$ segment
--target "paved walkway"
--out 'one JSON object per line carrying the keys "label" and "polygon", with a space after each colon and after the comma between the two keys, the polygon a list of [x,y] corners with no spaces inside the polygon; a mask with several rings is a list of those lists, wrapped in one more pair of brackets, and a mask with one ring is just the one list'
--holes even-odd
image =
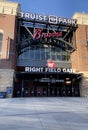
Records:
{"label": "paved walkway", "polygon": [[63,98],[65,97],[59,98],[51,98],[46,97],[42,98],[20,98],[0,99],[0,130],[88,130],[88,98]]}

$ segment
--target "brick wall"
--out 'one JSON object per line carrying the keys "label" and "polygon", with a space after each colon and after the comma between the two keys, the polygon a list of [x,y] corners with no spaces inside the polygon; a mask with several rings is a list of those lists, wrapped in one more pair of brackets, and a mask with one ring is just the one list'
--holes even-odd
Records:
{"label": "brick wall", "polygon": [[[15,2],[4,1],[0,1],[0,31],[3,33],[2,46],[0,54],[0,92],[6,92],[9,87],[13,89],[13,81],[15,73],[16,61],[16,46],[17,40],[16,42],[17,36],[17,15],[20,10],[20,4]],[[8,94],[5,96],[10,97],[12,96],[12,92],[10,95]]]}
{"label": "brick wall", "polygon": [[88,31],[88,26],[86,25],[78,25],[78,28],[76,32],[76,45],[77,49],[72,55],[72,64],[73,68],[76,68],[78,72],[79,71],[88,71],[88,50],[87,41],[88,33],[87,29]]}
{"label": "brick wall", "polygon": [[75,13],[73,17],[73,18],[77,19],[78,23],[78,29],[76,31],[76,45],[77,49],[72,55],[72,67],[76,69],[77,72],[82,73],[84,74],[83,79],[80,85],[80,90],[81,96],[88,96],[88,14],[79,13]]}
{"label": "brick wall", "polygon": [[16,16],[10,15],[0,14],[0,29],[3,30],[3,34],[2,45],[1,55],[0,58],[1,56],[0,63],[0,68],[6,69],[7,68],[15,68],[16,60],[16,53],[15,55],[16,51]]}

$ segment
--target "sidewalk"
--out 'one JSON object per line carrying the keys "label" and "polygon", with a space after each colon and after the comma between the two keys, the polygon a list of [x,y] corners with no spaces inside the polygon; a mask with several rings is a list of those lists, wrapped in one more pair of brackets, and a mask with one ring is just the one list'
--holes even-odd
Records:
{"label": "sidewalk", "polygon": [[60,98],[45,97],[43,98],[16,98],[4,99],[0,99],[0,130],[88,130],[88,98],[70,98],[64,97]]}

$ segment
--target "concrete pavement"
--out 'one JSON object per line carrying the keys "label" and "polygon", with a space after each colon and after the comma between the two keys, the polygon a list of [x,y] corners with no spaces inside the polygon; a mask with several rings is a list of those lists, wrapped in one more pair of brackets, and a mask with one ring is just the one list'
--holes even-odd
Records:
{"label": "concrete pavement", "polygon": [[57,97],[59,98],[53,97],[46,97],[42,98],[38,97],[40,98],[16,98],[4,99],[0,99],[0,130],[88,130],[88,98],[76,97],[78,98]]}

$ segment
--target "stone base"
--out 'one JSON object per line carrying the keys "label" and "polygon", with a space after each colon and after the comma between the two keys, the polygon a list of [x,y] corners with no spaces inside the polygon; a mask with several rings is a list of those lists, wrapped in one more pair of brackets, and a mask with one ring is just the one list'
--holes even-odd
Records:
{"label": "stone base", "polygon": [[0,69],[0,92],[6,92],[6,97],[12,97],[13,93],[13,90],[12,92],[13,88],[13,84],[14,74],[14,70],[12,69]]}

